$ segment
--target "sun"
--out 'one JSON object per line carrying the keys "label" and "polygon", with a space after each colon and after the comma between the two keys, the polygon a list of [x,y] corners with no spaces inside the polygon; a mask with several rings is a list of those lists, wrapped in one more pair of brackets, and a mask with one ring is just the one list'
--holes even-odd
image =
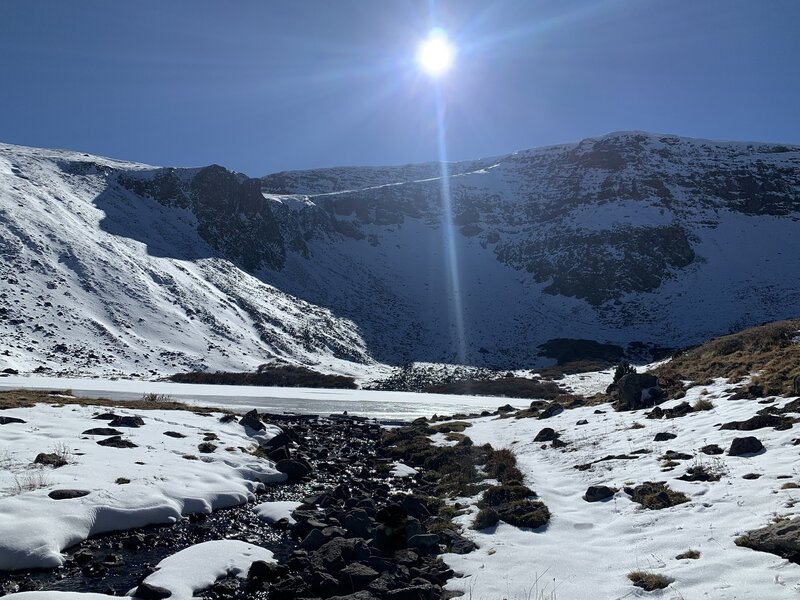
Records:
{"label": "sun", "polygon": [[419,44],[416,57],[418,65],[421,70],[432,77],[439,77],[448,71],[451,67],[453,63],[456,51],[454,47],[447,38],[447,34],[442,29],[434,29],[429,33],[428,38],[424,40]]}

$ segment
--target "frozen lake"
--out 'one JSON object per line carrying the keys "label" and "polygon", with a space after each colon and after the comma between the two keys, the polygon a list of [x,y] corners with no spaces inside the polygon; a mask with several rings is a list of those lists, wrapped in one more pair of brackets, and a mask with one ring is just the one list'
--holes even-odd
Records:
{"label": "frozen lake", "polygon": [[0,389],[72,390],[72,394],[94,398],[105,398],[117,400],[140,400],[145,393],[168,394],[172,399],[189,404],[225,407],[242,413],[254,408],[261,412],[315,414],[323,415],[347,413],[382,420],[411,420],[421,416],[425,416],[494,410],[505,403],[517,407],[528,407],[530,400],[508,398],[355,390],[208,385],[140,381],[117,379],[65,378],[30,376],[11,376],[0,378]]}

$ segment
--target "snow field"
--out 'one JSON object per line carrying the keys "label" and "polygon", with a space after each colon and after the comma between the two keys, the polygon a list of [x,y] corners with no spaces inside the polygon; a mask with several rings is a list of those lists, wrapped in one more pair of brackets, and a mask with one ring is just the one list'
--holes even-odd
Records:
{"label": "snow field", "polygon": [[[0,538],[0,570],[56,567],[63,563],[62,550],[95,534],[175,521],[191,513],[209,513],[215,509],[242,504],[255,499],[255,492],[265,484],[284,481],[286,476],[274,469],[273,463],[255,458],[247,452],[256,446],[239,423],[219,423],[219,414],[203,416],[186,411],[147,410],[137,411],[115,408],[113,413],[123,416],[141,416],[145,424],[139,428],[117,427],[123,439],[136,444],[135,448],[104,447],[96,443],[109,435],[82,435],[85,430],[110,426],[108,421],[92,419],[110,408],[71,405],[55,406],[39,404],[34,407],[3,410],[3,416],[20,418],[26,422],[0,425]],[[67,465],[56,468],[32,464],[38,453],[56,453],[67,459]],[[78,490],[89,493],[81,497],[56,500],[47,495],[54,490]],[[207,439],[216,447],[212,453],[204,453],[197,447]],[[266,437],[277,435],[280,429],[267,425]],[[164,432],[172,432],[186,437],[170,437]]]}
{"label": "snow field", "polygon": [[[501,522],[496,528],[476,532],[468,528],[477,508],[458,518],[468,537],[479,545],[479,550],[467,555],[444,555],[449,566],[466,577],[449,580],[447,589],[463,591],[470,599],[555,599],[559,600],[612,599],[655,596],[631,585],[626,576],[633,570],[651,571],[674,579],[659,597],[674,599],[710,598],[715,600],[796,598],[800,586],[800,566],[773,555],[735,546],[735,537],[768,524],[776,517],[797,515],[798,490],[781,488],[787,482],[800,483],[797,448],[792,442],[798,433],[792,430],[719,431],[719,424],[748,419],[764,406],[752,400],[728,401],[729,386],[719,381],[712,386],[691,388],[684,399],[692,403],[701,397],[714,401],[714,409],[671,420],[648,420],[641,411],[615,414],[609,404],[568,410],[547,420],[479,418],[465,432],[476,443],[513,449],[528,486],[536,492],[552,513],[550,524],[540,531],[522,530]],[[661,510],[644,510],[620,489],[647,481],[665,481],[670,488],[688,495],[690,502]],[[752,457],[731,457],[726,454],[732,438],[754,435],[762,441],[767,451]],[[722,475],[718,482],[686,482],[675,479],[698,463]],[[532,441],[543,427],[553,427],[569,445],[562,451]],[[589,485],[607,485],[621,490],[609,501],[589,503],[582,499]],[[663,472],[659,457],[668,450],[693,454],[695,459],[682,461],[673,471]],[[640,448],[651,451],[635,460],[604,460],[585,472],[573,467],[611,455],[627,454]],[[709,457],[698,450],[708,444],[718,444],[726,453]],[[672,432],[678,437],[663,443],[652,441],[657,432]],[[690,548],[702,553],[698,560],[674,558]],[[753,472],[761,474],[759,479],[745,480],[741,476]],[[585,418],[589,424],[576,427],[575,422]],[[684,400],[664,403],[665,409]],[[645,427],[630,429],[635,422]]]}

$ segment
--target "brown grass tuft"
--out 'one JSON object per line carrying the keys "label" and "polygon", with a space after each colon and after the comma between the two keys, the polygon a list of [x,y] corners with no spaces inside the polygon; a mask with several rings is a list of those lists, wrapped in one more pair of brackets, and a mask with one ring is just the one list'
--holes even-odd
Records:
{"label": "brown grass tuft", "polygon": [[643,571],[635,571],[628,574],[628,579],[632,582],[634,586],[639,587],[647,591],[652,591],[666,588],[673,580],[662,575]]}

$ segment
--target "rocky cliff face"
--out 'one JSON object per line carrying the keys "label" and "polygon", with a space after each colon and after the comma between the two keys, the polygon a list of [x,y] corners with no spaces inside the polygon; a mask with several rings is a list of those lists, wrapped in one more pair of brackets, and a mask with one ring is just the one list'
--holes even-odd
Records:
{"label": "rocky cliff face", "polygon": [[[304,325],[302,334],[282,322],[281,349],[274,353],[275,336],[265,335],[263,294],[257,293],[258,306],[237,301],[260,332],[261,354],[308,361],[324,333],[323,353],[346,361],[463,361],[475,365],[508,367],[536,364],[538,346],[549,339],[570,337],[633,345],[681,346],[747,324],[793,316],[800,312],[800,286],[794,277],[800,266],[800,146],[717,142],[632,132],[448,166],[450,198],[443,198],[438,164],[380,168],[344,168],[282,173],[254,180],[217,166],[195,169],[161,169],[88,157],[5,146],[5,206],[42,191],[41,212],[64,200],[55,189],[65,189],[89,209],[105,213],[96,226],[116,243],[143,242],[147,261],[156,257],[174,264],[221,265],[215,273],[280,292],[294,311],[326,314],[332,325]],[[19,239],[28,228],[25,219],[6,218],[7,237]],[[101,245],[94,250],[114,264]],[[143,227],[131,227],[127,221],[134,217]],[[21,278],[31,270],[20,263]],[[18,257],[9,241],[6,252]]]}

